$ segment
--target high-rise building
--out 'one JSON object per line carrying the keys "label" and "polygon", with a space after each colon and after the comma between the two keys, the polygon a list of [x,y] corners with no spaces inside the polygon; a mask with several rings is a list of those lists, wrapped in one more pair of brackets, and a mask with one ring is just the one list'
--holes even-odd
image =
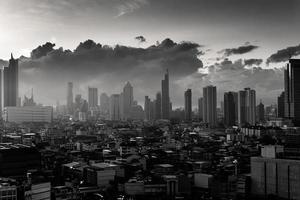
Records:
{"label": "high-rise building", "polygon": [[284,78],[285,91],[284,96],[285,94],[285,108],[284,106],[285,117],[293,120],[296,126],[300,124],[300,83],[299,79],[300,75],[300,59],[290,59],[285,70]]}
{"label": "high-rise building", "polygon": [[282,118],[284,118],[284,97],[285,95],[283,91],[281,94],[277,99],[277,117]]}
{"label": "high-rise building", "polygon": [[162,89],[162,95],[161,100],[162,108],[161,106],[162,119],[169,119],[170,115],[170,106],[169,89],[169,74],[167,69],[165,76],[161,83]]}
{"label": "high-rise building", "polygon": [[11,106],[17,106],[17,101],[19,93],[19,83],[18,70],[19,72],[18,65],[18,59],[14,59],[12,53],[9,61],[9,65],[8,67],[4,67],[4,84],[3,82],[4,90],[4,107]]}
{"label": "high-rise building", "polygon": [[245,88],[243,91],[239,91],[238,94],[238,122],[239,126],[242,126],[246,124],[255,125],[256,121],[256,91],[249,88]]}
{"label": "high-rise building", "polygon": [[258,120],[256,121],[260,122],[263,122],[265,119],[265,108],[263,103],[261,101],[260,103],[257,107],[257,116]]}
{"label": "high-rise building", "polygon": [[68,114],[72,115],[73,113],[73,84],[72,82],[68,82],[67,93],[67,106]]}
{"label": "high-rise building", "polygon": [[103,113],[108,113],[109,111],[109,98],[107,94],[105,93],[101,93],[100,98],[100,111]]}
{"label": "high-rise building", "polygon": [[162,97],[160,92],[159,91],[156,95],[155,108],[155,119],[161,119],[162,117],[162,108],[161,110],[162,106]]}
{"label": "high-rise building", "polygon": [[151,101],[149,97],[147,96],[145,96],[144,109],[145,116],[145,120],[149,121],[150,119],[150,103]]}
{"label": "high-rise building", "polygon": [[155,101],[150,101],[149,112],[151,122],[152,121],[156,120],[155,119],[155,115],[156,105],[156,101],[154,100]]}
{"label": "high-rise building", "polygon": [[208,86],[203,88],[203,120],[204,122],[209,124],[212,128],[213,127],[217,125],[217,95],[216,87],[214,86]]}
{"label": "high-rise building", "polygon": [[119,94],[113,94],[112,96],[111,94],[110,101],[110,110],[109,108],[110,116],[110,120],[121,120],[121,112],[122,106],[121,95]]}
{"label": "high-rise building", "polygon": [[89,86],[88,91],[88,105],[89,109],[94,108],[96,108],[98,105],[98,89],[96,88],[90,88]]}
{"label": "high-rise building", "polygon": [[203,97],[202,97],[198,99],[198,110],[199,120],[202,121],[203,119]]}
{"label": "high-rise building", "polygon": [[225,93],[224,94],[224,124],[227,126],[231,126],[235,125],[236,119],[236,113],[235,109],[236,107],[235,103],[236,104],[234,96],[235,96],[235,92],[227,92]]}
{"label": "high-rise building", "polygon": [[130,118],[130,111],[133,104],[133,88],[129,82],[127,82],[123,89],[123,93],[122,97],[123,107],[122,106],[123,110],[123,117],[125,120],[129,118]]}
{"label": "high-rise building", "polygon": [[192,121],[192,93],[191,89],[187,89],[184,94],[185,104],[185,121],[189,122]]}

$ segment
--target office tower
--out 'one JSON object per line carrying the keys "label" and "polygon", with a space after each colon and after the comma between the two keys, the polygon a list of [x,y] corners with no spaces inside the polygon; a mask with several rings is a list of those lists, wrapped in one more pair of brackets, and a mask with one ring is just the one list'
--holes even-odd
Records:
{"label": "office tower", "polygon": [[192,93],[191,89],[187,89],[184,94],[185,104],[185,121],[189,122],[192,121]]}
{"label": "office tower", "polygon": [[155,101],[150,101],[149,112],[151,122],[152,121],[156,120],[155,119],[155,113],[156,105],[156,101],[154,100]]}
{"label": "office tower", "polygon": [[4,90],[4,107],[11,106],[17,106],[17,100],[19,96],[18,92],[19,87],[18,85],[19,81],[18,72],[19,71],[18,66],[18,59],[14,59],[12,53],[9,61],[9,65],[8,67],[4,67],[4,84],[3,82]]}
{"label": "office tower", "polygon": [[145,96],[144,109],[145,116],[145,120],[148,120],[149,122],[150,118],[150,101],[151,101],[149,97],[147,96]]}
{"label": "office tower", "polygon": [[217,94],[215,86],[208,86],[203,88],[203,120],[204,122],[209,124],[212,128],[213,127],[217,125],[217,98],[216,94]]}
{"label": "office tower", "polygon": [[162,99],[161,99],[162,97],[160,92],[159,91],[156,95],[155,108],[155,119],[161,119],[162,117],[162,108],[161,110],[162,106]]}
{"label": "office tower", "polygon": [[105,93],[101,93],[100,98],[100,111],[103,113],[108,113],[109,111],[109,98],[107,94]]}
{"label": "office tower", "polygon": [[225,93],[224,94],[224,125],[227,126],[231,126],[235,125],[236,118],[235,113],[236,115],[235,107],[236,109],[235,103],[236,105],[234,94],[236,92],[227,92]]}
{"label": "office tower", "polygon": [[256,119],[256,95],[255,90],[251,90],[250,88],[246,88],[242,91],[239,91],[238,96],[238,122],[239,126],[242,126],[247,124],[254,125],[255,125]]}
{"label": "office tower", "polygon": [[282,118],[284,118],[284,97],[285,95],[283,91],[281,94],[277,99],[277,117]]}
{"label": "office tower", "polygon": [[162,108],[161,106],[162,119],[169,119],[170,115],[170,106],[169,89],[169,78],[168,69],[164,77],[164,81],[163,79],[161,83],[162,89],[162,95],[161,100]]}
{"label": "office tower", "polygon": [[284,110],[286,119],[287,118],[292,119],[295,125],[299,125],[300,123],[300,83],[299,79],[300,75],[300,59],[290,59],[285,70],[284,77],[285,92],[284,95],[285,95],[284,102],[285,100],[285,105]]}
{"label": "office tower", "polygon": [[68,82],[67,95],[67,106],[68,114],[72,115],[73,113],[73,84],[72,82]]}
{"label": "office tower", "polygon": [[98,105],[98,89],[96,88],[90,88],[89,86],[88,91],[88,105],[89,109],[94,108],[96,108]]}
{"label": "office tower", "polygon": [[263,122],[265,119],[265,108],[263,103],[261,101],[260,103],[257,107],[257,114],[258,122]]}
{"label": "office tower", "polygon": [[127,82],[123,89],[122,101],[123,103],[123,110],[122,115],[123,113],[123,117],[126,121],[129,117],[130,119],[130,111],[133,104],[133,88],[129,82]]}
{"label": "office tower", "polygon": [[121,112],[122,106],[121,95],[119,94],[113,94],[112,96],[111,94],[110,101],[110,110],[109,108],[110,116],[110,120],[121,120]]}
{"label": "office tower", "polygon": [[199,121],[202,121],[203,119],[203,97],[202,97],[198,99],[198,111]]}

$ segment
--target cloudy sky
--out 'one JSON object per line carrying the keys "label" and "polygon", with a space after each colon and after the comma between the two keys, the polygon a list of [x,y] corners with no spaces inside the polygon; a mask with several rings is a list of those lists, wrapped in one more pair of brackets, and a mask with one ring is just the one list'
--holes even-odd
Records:
{"label": "cloudy sky", "polygon": [[58,100],[65,104],[67,81],[74,81],[75,93],[82,93],[85,97],[88,86],[99,88],[99,92],[106,92],[110,94],[119,92],[128,79],[134,87],[135,98],[142,104],[145,95],[152,97],[160,90],[160,81],[166,68],[169,68],[171,85],[171,99],[176,107],[183,105],[183,93],[186,88],[193,88],[194,105],[198,97],[202,95],[202,87],[211,84],[218,86],[218,97],[220,101],[224,91],[241,89],[248,86],[257,90],[257,100],[261,99],[267,104],[276,103],[276,97],[281,91],[283,87],[282,67],[289,57],[297,57],[300,53],[299,37],[300,31],[300,1],[294,0],[109,0],[0,0],[0,58],[7,61],[12,51],[16,57],[24,56],[28,58],[20,58],[20,95],[28,94],[33,86],[36,100],[41,103],[53,105]]}

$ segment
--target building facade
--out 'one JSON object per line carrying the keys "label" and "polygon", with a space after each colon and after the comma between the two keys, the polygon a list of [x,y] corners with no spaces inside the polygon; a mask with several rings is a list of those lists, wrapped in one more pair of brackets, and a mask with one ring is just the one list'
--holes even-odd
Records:
{"label": "building facade", "polygon": [[217,90],[215,86],[208,86],[203,88],[203,121],[213,127],[217,125]]}
{"label": "building facade", "polygon": [[187,89],[184,94],[185,104],[185,121],[188,122],[192,121],[192,93],[191,89]]}

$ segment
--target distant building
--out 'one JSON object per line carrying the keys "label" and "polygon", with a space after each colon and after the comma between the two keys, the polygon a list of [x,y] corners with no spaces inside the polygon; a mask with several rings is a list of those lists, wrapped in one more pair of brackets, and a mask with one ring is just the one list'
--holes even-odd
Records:
{"label": "distant building", "polygon": [[155,108],[155,119],[161,119],[162,117],[162,97],[160,92],[159,91],[156,95]]}
{"label": "distant building", "polygon": [[106,93],[102,93],[100,96],[100,111],[103,113],[108,113],[109,111],[109,98],[107,94]]}
{"label": "distant building", "polygon": [[96,88],[90,88],[89,86],[88,91],[88,106],[90,110],[98,106],[98,89]]}
{"label": "distant building", "polygon": [[145,116],[145,120],[149,121],[150,119],[150,103],[151,101],[149,97],[147,96],[145,96],[144,109]]}
{"label": "distant building", "polygon": [[185,121],[189,122],[192,121],[192,93],[191,89],[187,89],[189,90],[186,90],[184,94],[185,104]]}
{"label": "distant building", "polygon": [[169,88],[169,75],[168,70],[167,70],[163,80],[162,79],[161,87],[162,85],[161,107],[162,119],[169,119],[170,115],[170,105]]}
{"label": "distant building", "polygon": [[235,108],[236,110],[236,104],[234,96],[235,96],[235,92],[228,92],[224,93],[224,124],[227,126],[231,126],[235,125],[236,119],[236,113]]}
{"label": "distant building", "polygon": [[9,122],[21,123],[24,122],[48,122],[48,123],[52,122],[53,116],[53,107],[49,106],[27,106],[23,107],[6,107],[4,108],[3,117],[4,121]]}
{"label": "distant building", "polygon": [[121,106],[122,108],[121,102],[122,104],[121,99],[121,95],[119,94],[113,94],[112,96],[111,94],[110,101],[110,110],[109,108],[110,116],[110,120],[121,120]]}
{"label": "distant building", "polygon": [[203,97],[202,97],[198,99],[198,112],[199,120],[202,121],[203,119]]}
{"label": "distant building", "polygon": [[144,118],[144,111],[142,107],[143,106],[137,105],[135,105],[131,107],[130,111],[129,115],[130,113],[130,119],[135,120],[143,120]]}
{"label": "distant building", "polygon": [[239,91],[238,94],[238,123],[241,127],[242,126],[246,124],[255,125],[256,121],[256,94],[255,90],[251,90],[250,88],[245,88],[243,91]]}
{"label": "distant building", "polygon": [[122,109],[123,107],[123,116],[126,121],[129,117],[130,119],[130,110],[133,105],[134,98],[133,95],[133,88],[129,82],[127,82],[123,89],[123,93],[122,97],[123,101],[122,99],[123,104]]}
{"label": "distant building", "polygon": [[74,112],[73,107],[73,84],[72,82],[68,82],[67,93],[67,106],[68,114],[73,115],[73,110]]}
{"label": "distant building", "polygon": [[262,122],[265,121],[265,108],[263,103],[261,101],[260,103],[257,107],[257,114],[258,122]]}
{"label": "distant building", "polygon": [[217,95],[216,87],[214,86],[208,86],[203,88],[203,121],[213,127],[217,125]]}
{"label": "distant building", "polygon": [[17,106],[17,100],[19,96],[19,78],[18,76],[19,72],[18,59],[14,59],[12,53],[9,61],[9,65],[8,67],[4,67],[4,86],[3,84],[4,90],[4,107],[11,106]]}
{"label": "distant building", "polygon": [[300,59],[290,59],[285,70],[284,77],[284,81],[285,91],[284,96],[285,94],[285,105],[284,109],[285,113],[285,117],[293,120],[295,124],[295,125],[300,124],[300,84],[299,80],[300,74]]}
{"label": "distant building", "polygon": [[284,103],[284,97],[285,95],[283,91],[281,94],[277,99],[277,117],[282,118],[284,118],[284,106],[285,108]]}
{"label": "distant building", "polygon": [[24,95],[23,106],[36,106],[36,102],[35,104],[33,94],[33,88],[32,91],[31,96],[29,99],[28,97]]}

